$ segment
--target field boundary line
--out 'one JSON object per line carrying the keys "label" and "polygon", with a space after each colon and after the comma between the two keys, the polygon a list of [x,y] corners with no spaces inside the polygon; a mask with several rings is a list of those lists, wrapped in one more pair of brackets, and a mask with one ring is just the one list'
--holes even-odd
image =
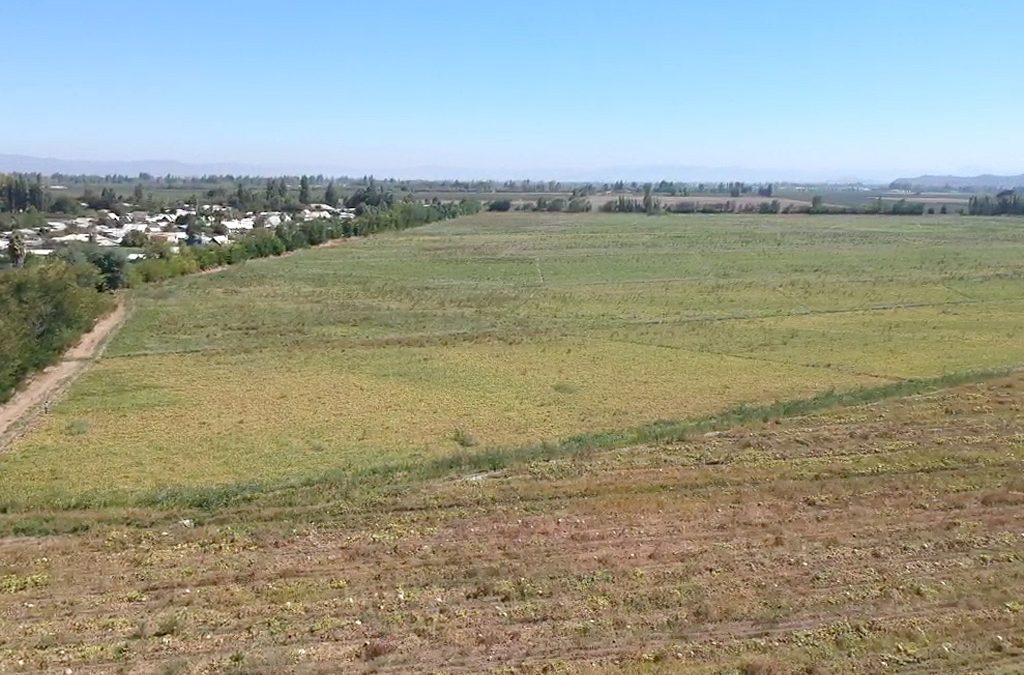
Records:
{"label": "field boundary line", "polygon": [[436,331],[393,335],[377,338],[353,339],[343,337],[326,339],[310,338],[297,341],[286,344],[236,348],[220,346],[191,347],[162,350],[147,350],[128,352],[111,355],[110,359],[140,358],[180,354],[221,354],[226,353],[251,354],[291,347],[297,344],[313,343],[318,346],[340,346],[347,349],[400,347],[428,347],[437,345],[437,341],[452,338],[463,340],[468,344],[479,338],[492,338],[500,342],[510,342],[509,337],[532,337],[558,336],[562,334],[551,330],[525,330],[514,333],[503,332],[497,328],[484,328],[479,330]]}
{"label": "field boundary line", "polygon": [[133,304],[124,295],[117,299],[114,310],[100,318],[89,332],[85,333],[77,342],[65,352],[57,363],[38,372],[28,379],[9,401],[0,406],[0,453],[4,452],[16,438],[25,431],[41,410],[45,412],[70,386],[87,367],[101,357],[113,336],[125,322],[133,309]]}
{"label": "field boundary line", "polygon": [[988,304],[1006,301],[1001,299],[982,300],[972,299],[927,303],[897,303],[865,306],[854,308],[844,308],[762,314],[710,316],[682,317],[647,319],[623,322],[617,325],[644,325],[675,324],[755,320],[841,314],[850,314],[936,307]]}
{"label": "field boundary line", "polygon": [[885,375],[861,371],[857,371],[834,366],[792,362],[784,360],[710,350],[696,349],[675,345],[668,345],[660,343],[647,343],[640,341],[595,336],[587,337],[580,335],[575,335],[578,339],[607,341],[633,345],[668,349],[700,354],[706,354],[792,367],[830,370],[844,374],[870,378],[892,382],[903,382],[911,379],[893,375]]}
{"label": "field boundary line", "polygon": [[961,296],[970,300],[979,301],[978,298],[956,288],[955,288],[948,283],[942,283],[941,286],[946,289],[955,294]]}

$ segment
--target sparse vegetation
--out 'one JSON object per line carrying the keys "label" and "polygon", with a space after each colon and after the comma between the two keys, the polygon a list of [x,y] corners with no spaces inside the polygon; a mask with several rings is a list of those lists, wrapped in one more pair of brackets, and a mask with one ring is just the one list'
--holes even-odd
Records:
{"label": "sparse vegetation", "polygon": [[[366,474],[350,483],[295,485],[220,506],[211,519],[193,506],[169,512],[137,506],[86,511],[0,514],[0,533],[30,520],[66,532],[68,522],[90,522],[89,530],[59,537],[6,539],[0,577],[0,664],[32,663],[39,670],[114,670],[129,660],[139,670],[178,672],[283,672],[291,670],[424,670],[513,668],[530,672],[552,666],[591,672],[811,672],[827,663],[830,672],[867,673],[908,668],[923,672],[1009,672],[1024,657],[1023,562],[1024,482],[1024,376],[1020,374],[959,386],[923,395],[812,413],[805,406],[787,406],[763,417],[749,410],[743,425],[695,428],[684,441],[658,441],[616,450],[523,458],[492,474]],[[65,612],[85,598],[92,610],[69,622]],[[197,519],[191,528],[178,523],[185,514]]]}

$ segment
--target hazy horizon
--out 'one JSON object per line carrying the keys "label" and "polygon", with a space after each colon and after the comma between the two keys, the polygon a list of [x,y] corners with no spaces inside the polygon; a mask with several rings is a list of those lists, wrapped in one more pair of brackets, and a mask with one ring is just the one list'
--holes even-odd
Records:
{"label": "hazy horizon", "polygon": [[0,153],[92,162],[159,162],[246,167],[266,173],[297,172],[437,178],[550,178],[554,179],[685,178],[644,173],[658,168],[706,170],[695,180],[762,179],[884,181],[915,174],[1017,174],[1024,170],[1024,134],[1017,133],[1024,94],[1006,83],[1019,59],[1012,41],[987,39],[993,27],[1021,23],[1024,5],[991,0],[964,6],[870,2],[810,9],[801,3],[732,3],[727,7],[664,2],[641,3],[624,16],[621,5],[605,2],[521,3],[498,17],[482,14],[476,4],[456,2],[441,7],[398,0],[383,7],[357,3],[312,2],[282,11],[279,4],[210,5],[192,0],[153,6],[117,0],[80,4],[47,0],[8,7],[6,41],[17,66],[8,70],[0,119],[9,130]]}
{"label": "hazy horizon", "polygon": [[417,180],[523,180],[578,182],[643,182],[665,180],[690,183],[739,181],[748,182],[847,184],[856,183],[883,185],[898,179],[929,175],[939,176],[1018,175],[1022,172],[1005,174],[969,168],[948,174],[925,169],[908,169],[890,174],[873,174],[869,172],[843,169],[828,171],[793,170],[736,166],[728,167],[708,167],[640,164],[628,166],[580,168],[548,167],[513,169],[433,166],[393,167],[346,167],[318,165],[244,165],[230,162],[192,163],[172,159],[110,160],[76,159],[0,154],[0,171],[49,174],[90,175],[118,174],[132,176],[144,172],[157,176],[172,175],[180,177],[224,174],[262,176],[317,174],[332,177],[357,177],[369,175],[382,179]]}

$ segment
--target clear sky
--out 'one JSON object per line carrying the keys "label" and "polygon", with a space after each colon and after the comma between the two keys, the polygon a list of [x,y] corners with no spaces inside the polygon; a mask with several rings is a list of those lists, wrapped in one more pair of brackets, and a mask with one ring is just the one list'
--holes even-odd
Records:
{"label": "clear sky", "polygon": [[80,159],[172,159],[195,163],[225,162],[272,168],[413,174],[430,167],[539,175],[593,172],[616,167],[685,166],[773,168],[805,174],[880,176],[921,171],[964,173],[1024,171],[1024,52],[1019,34],[1024,22],[1024,1],[1010,0],[699,2],[470,2],[301,0],[297,2],[221,1],[10,0],[2,11],[4,74],[0,81],[0,153]]}

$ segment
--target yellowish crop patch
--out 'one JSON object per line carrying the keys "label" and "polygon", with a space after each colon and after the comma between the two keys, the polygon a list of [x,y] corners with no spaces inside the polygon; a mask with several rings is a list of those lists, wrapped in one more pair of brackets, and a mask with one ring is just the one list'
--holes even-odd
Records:
{"label": "yellowish crop patch", "polygon": [[20,442],[5,462],[0,492],[17,493],[32,485],[88,492],[108,488],[145,492],[169,483],[192,486],[275,479],[333,469],[451,453],[460,449],[456,433],[466,433],[479,447],[510,446],[555,439],[580,432],[630,428],[665,419],[683,419],[712,413],[737,402],[804,396],[829,388],[844,388],[873,383],[872,378],[667,348],[598,340],[562,339],[512,345],[495,341],[451,346],[368,348],[329,351],[221,353],[200,359],[189,355],[160,355],[106,360],[95,368],[34,434]]}
{"label": "yellowish crop patch", "polygon": [[525,445],[708,415],[741,403],[764,403],[915,378],[1012,365],[1024,362],[1024,227],[1012,219],[823,218],[489,214],[235,267],[219,274],[182,279],[137,290],[134,314],[100,361],[76,383],[66,398],[0,456],[0,502],[39,502],[108,493],[143,494],[171,486],[203,486],[278,481]]}

